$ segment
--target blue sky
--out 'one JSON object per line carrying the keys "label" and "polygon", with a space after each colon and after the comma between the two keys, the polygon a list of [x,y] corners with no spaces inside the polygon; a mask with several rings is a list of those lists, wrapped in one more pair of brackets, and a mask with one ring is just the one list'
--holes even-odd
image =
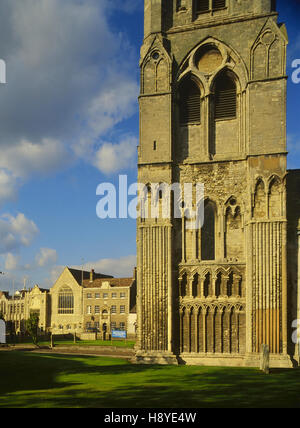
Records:
{"label": "blue sky", "polygon": [[[99,199],[96,195],[97,184],[108,181],[118,184],[118,174],[127,174],[129,184],[136,181],[136,147],[138,143],[138,118],[139,52],[143,36],[143,0],[63,0],[0,0],[0,57],[7,62],[7,84],[0,86],[0,257],[0,270],[6,273],[0,277],[0,289],[9,290],[22,286],[25,277],[27,286],[38,285],[50,288],[63,266],[79,266],[83,263],[86,268],[117,276],[130,276],[135,264],[136,244],[136,226],[134,220],[99,220],[96,215],[96,205]],[[300,99],[300,86],[288,81],[288,118],[289,168],[300,168],[300,133],[298,123]],[[288,75],[292,75],[291,61],[300,57],[299,2],[278,0],[279,21],[287,23],[290,41],[288,56]]]}

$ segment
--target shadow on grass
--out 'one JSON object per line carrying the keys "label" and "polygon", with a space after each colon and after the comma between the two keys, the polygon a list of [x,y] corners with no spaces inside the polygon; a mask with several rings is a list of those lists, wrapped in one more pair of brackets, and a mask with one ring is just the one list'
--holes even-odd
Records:
{"label": "shadow on grass", "polygon": [[0,352],[1,371],[0,394],[0,407],[73,407],[124,408],[128,407],[139,408],[160,408],[245,407],[300,407],[300,370],[275,370],[268,376],[254,369],[239,368],[172,366],[151,366],[133,365],[123,360],[106,357],[35,354],[16,352]]}

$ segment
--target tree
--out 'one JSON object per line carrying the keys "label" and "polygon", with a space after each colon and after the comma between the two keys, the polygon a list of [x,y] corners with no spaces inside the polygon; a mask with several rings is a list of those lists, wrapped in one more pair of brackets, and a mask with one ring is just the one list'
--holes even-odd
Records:
{"label": "tree", "polygon": [[30,318],[26,321],[26,327],[27,331],[31,337],[34,345],[37,346],[38,346],[38,331],[39,317],[37,313],[34,312],[30,314]]}

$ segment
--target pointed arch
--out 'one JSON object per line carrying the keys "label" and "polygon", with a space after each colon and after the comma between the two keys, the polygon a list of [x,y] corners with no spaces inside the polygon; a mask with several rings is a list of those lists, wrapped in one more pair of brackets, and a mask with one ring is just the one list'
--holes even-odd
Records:
{"label": "pointed arch", "polygon": [[263,179],[259,177],[256,181],[254,196],[254,201],[253,214],[254,218],[258,218],[257,219],[266,217],[266,191],[265,184]]}
{"label": "pointed arch", "polygon": [[201,120],[201,92],[199,83],[196,78],[189,74],[180,82],[179,87],[179,110],[180,122],[181,126],[192,124],[199,124]]}
{"label": "pointed arch", "polygon": [[268,214],[270,219],[276,218],[281,216],[282,215],[281,196],[282,188],[281,184],[281,180],[278,176],[274,175],[273,175],[271,179],[270,179],[268,191]]}
{"label": "pointed arch", "polygon": [[237,117],[237,83],[238,79],[236,75],[229,69],[226,68],[219,72],[216,76],[213,82],[214,104],[214,120],[222,120],[233,119]]}
{"label": "pointed arch", "polygon": [[225,217],[225,257],[229,260],[236,262],[244,258],[244,235],[241,210],[239,206],[232,207],[228,206],[226,210]]}
{"label": "pointed arch", "polygon": [[[213,83],[217,74],[222,70],[227,69],[233,72],[237,77],[237,89],[239,93],[246,90],[249,79],[248,69],[242,57],[232,47],[213,37],[210,36],[205,38],[193,48],[189,51],[180,64],[176,78],[177,81],[181,80],[186,73],[192,73],[196,75],[202,83],[204,88],[204,92],[203,95],[206,96],[210,94]],[[216,68],[208,73],[201,72],[197,66],[197,60],[199,53],[207,49],[214,49],[219,51],[222,58],[222,62],[216,64]],[[209,78],[207,81],[207,74],[209,74]]]}
{"label": "pointed arch", "polygon": [[207,261],[211,260],[215,260],[216,248],[216,207],[215,203],[208,199],[206,199],[204,207],[204,222],[201,231],[201,259]]}

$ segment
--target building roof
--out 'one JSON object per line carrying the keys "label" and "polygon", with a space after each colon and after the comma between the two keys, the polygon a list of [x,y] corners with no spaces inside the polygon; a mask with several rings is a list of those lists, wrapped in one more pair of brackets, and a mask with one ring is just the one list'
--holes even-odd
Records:
{"label": "building roof", "polygon": [[[90,277],[90,272],[71,268],[68,267],[68,268],[70,272],[73,276],[76,281],[81,285],[82,281],[82,277],[84,282],[87,281],[89,281]],[[114,278],[111,276],[99,273],[93,273],[93,275],[94,279],[109,278],[109,279]]]}
{"label": "building roof", "polygon": [[137,313],[137,309],[136,304],[130,309],[130,313],[132,314],[136,314]]}
{"label": "building roof", "polygon": [[83,281],[83,287],[86,288],[101,288],[104,281],[105,282],[109,282],[111,288],[112,287],[129,287],[133,284],[134,280],[133,278],[116,278],[108,277],[106,278],[94,279],[93,283],[92,281],[91,283],[89,279]]}
{"label": "building roof", "polygon": [[4,296],[4,297],[8,298],[9,296],[9,292],[4,292],[0,291],[0,298]]}

